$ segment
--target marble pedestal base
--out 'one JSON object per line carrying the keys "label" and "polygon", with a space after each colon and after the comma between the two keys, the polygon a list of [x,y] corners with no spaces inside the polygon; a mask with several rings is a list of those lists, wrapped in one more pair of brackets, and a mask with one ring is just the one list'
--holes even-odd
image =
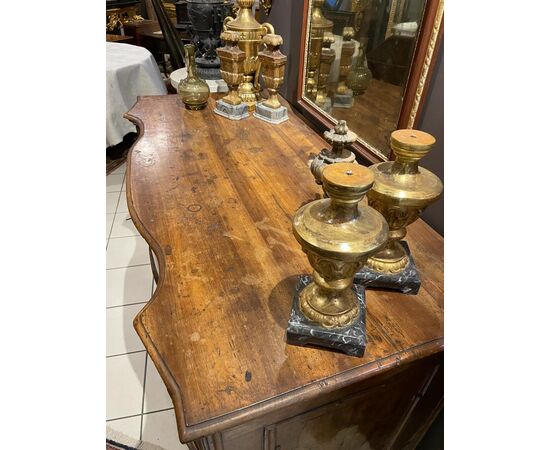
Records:
{"label": "marble pedestal base", "polygon": [[256,108],[253,114],[257,118],[273,124],[280,124],[288,119],[287,107],[281,106],[277,109],[273,109],[263,105],[263,102],[256,104]]}
{"label": "marble pedestal base", "polygon": [[216,101],[216,107],[214,110],[215,113],[231,120],[241,120],[249,116],[248,111],[247,105],[243,103],[236,105],[232,105],[228,103],[221,99]]}
{"label": "marble pedestal base", "polygon": [[346,94],[335,94],[334,96],[333,107],[336,108],[350,108],[352,107],[354,103],[353,93],[350,89]]}
{"label": "marble pedestal base", "polygon": [[363,356],[366,345],[366,333],[365,318],[366,314],[365,289],[359,285],[353,285],[353,289],[357,296],[359,305],[359,314],[355,321],[346,327],[336,328],[325,328],[309,320],[302,312],[299,305],[299,294],[308,284],[312,282],[312,277],[307,275],[301,275],[298,280],[294,295],[290,317],[287,328],[287,343],[291,345],[304,346],[310,345],[324,347],[341,351],[349,355],[359,357]]}
{"label": "marble pedestal base", "polygon": [[406,241],[399,241],[404,248],[409,260],[408,265],[400,272],[393,274],[388,274],[372,270],[365,266],[357,273],[354,279],[354,283],[360,284],[365,287],[372,288],[382,288],[396,290],[400,291],[405,294],[414,295],[418,293],[421,284],[417,269],[412,256],[410,250]]}

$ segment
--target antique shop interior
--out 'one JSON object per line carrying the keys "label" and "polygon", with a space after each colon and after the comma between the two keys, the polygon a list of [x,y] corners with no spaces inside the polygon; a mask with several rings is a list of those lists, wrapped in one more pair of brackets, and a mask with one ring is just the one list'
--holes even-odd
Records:
{"label": "antique shop interior", "polygon": [[211,450],[310,450],[443,449],[443,155],[443,0],[106,0],[106,388],[106,449]]}

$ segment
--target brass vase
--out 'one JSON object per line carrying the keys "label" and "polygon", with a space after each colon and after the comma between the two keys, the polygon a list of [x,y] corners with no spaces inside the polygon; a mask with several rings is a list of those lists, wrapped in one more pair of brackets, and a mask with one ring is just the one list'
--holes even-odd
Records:
{"label": "brass vase", "polygon": [[178,93],[186,108],[192,110],[199,110],[206,107],[210,93],[208,84],[198,76],[196,72],[195,53],[195,48],[193,44],[187,44],[184,46],[185,56],[185,61],[187,69],[187,77],[179,81],[178,88]]}
{"label": "brass vase", "polygon": [[428,205],[434,202],[440,197],[443,187],[441,180],[431,172],[419,166],[419,160],[429,152],[435,143],[435,138],[429,134],[421,131],[409,129],[395,130],[391,135],[391,147],[395,155],[395,161],[379,163],[370,167],[375,177],[374,185],[367,195],[369,204],[383,215],[388,223],[390,231],[388,240],[383,249],[367,260],[366,266],[369,270],[385,274],[400,274],[408,267],[410,260],[408,253],[400,241],[406,236],[406,227],[416,220]]}
{"label": "brass vase", "polygon": [[258,57],[258,53],[264,36],[269,33],[274,34],[274,29],[272,25],[268,23],[260,24],[254,17],[252,10],[254,4],[254,0],[236,0],[239,7],[236,18],[228,16],[224,21],[224,30],[235,31],[239,33],[239,46],[245,53],[243,81],[239,85],[238,92],[243,102],[247,104],[250,111],[254,110],[257,101],[260,95],[259,75],[260,63]]}
{"label": "brass vase", "polygon": [[335,128],[324,132],[324,138],[333,146],[330,150],[325,148],[309,162],[310,170],[314,177],[317,184],[322,184],[322,175],[323,171],[328,165],[341,162],[351,163],[355,162],[355,154],[347,148],[356,141],[357,135],[348,128],[345,120],[339,120]]}
{"label": "brass vase", "polygon": [[336,163],[325,168],[322,175],[324,188],[330,198],[313,201],[300,208],[293,218],[293,232],[313,268],[313,281],[299,293],[299,307],[304,316],[313,323],[326,328],[344,327],[350,325],[358,316],[360,310],[357,297],[352,288],[354,275],[370,255],[378,251],[385,243],[388,233],[388,225],[381,214],[361,201],[374,182],[374,176],[368,168],[357,164],[347,163]]}

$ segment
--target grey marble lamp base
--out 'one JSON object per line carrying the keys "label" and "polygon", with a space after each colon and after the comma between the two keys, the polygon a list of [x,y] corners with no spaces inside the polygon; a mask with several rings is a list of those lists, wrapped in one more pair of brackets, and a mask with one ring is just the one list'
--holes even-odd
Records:
{"label": "grey marble lamp base", "polygon": [[350,90],[345,94],[335,94],[333,100],[333,107],[336,108],[351,108],[354,104],[353,92]]}
{"label": "grey marble lamp base", "polygon": [[400,291],[405,294],[414,295],[418,293],[421,284],[418,272],[413,258],[408,245],[405,241],[400,241],[409,259],[407,266],[400,272],[393,274],[388,274],[376,271],[364,266],[356,275],[353,282],[369,288],[382,288],[396,290]]}
{"label": "grey marble lamp base", "polygon": [[299,305],[299,297],[300,293],[306,286],[312,282],[312,277],[307,275],[301,275],[298,280],[294,295],[290,317],[287,328],[287,343],[292,345],[303,346],[310,345],[324,347],[331,349],[338,350],[352,356],[362,357],[364,353],[366,345],[366,332],[365,319],[366,313],[365,290],[361,285],[353,285],[353,289],[358,298],[359,308],[359,314],[356,320],[348,326],[339,328],[325,328],[309,320],[302,312]]}
{"label": "grey marble lamp base", "polygon": [[216,106],[214,110],[215,113],[227,118],[231,120],[241,120],[249,116],[248,109],[246,104],[242,103],[238,105],[232,105],[228,103],[221,99],[216,101]]}
{"label": "grey marble lamp base", "polygon": [[256,104],[256,108],[253,114],[257,118],[273,124],[279,124],[287,120],[288,120],[288,113],[286,107],[282,106],[276,109],[270,108],[263,105],[263,102]]}

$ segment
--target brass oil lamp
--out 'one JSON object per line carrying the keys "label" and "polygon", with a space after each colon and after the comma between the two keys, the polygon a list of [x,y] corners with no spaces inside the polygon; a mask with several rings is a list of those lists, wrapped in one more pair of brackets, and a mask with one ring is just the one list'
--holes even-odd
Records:
{"label": "brass oil lamp", "polygon": [[333,23],[324,17],[322,9],[325,0],[313,0],[311,16],[308,52],[306,87],[305,85],[306,96],[315,102],[317,95],[317,73],[320,66],[323,44],[323,40],[325,33],[332,33]]}
{"label": "brass oil lamp", "polygon": [[237,91],[239,85],[243,79],[245,52],[240,49],[238,45],[239,33],[232,31],[225,31],[221,33],[221,38],[224,42],[225,46],[216,50],[219,58],[221,67],[220,72],[223,79],[228,84],[229,93],[224,97],[216,101],[216,107],[213,112],[233,120],[239,120],[248,117],[248,109],[239,96]]}
{"label": "brass oil lamp", "polygon": [[260,92],[259,79],[260,64],[258,56],[258,52],[264,36],[269,33],[274,34],[274,29],[272,25],[268,23],[260,24],[254,17],[252,10],[254,4],[254,0],[236,0],[239,7],[236,18],[226,17],[224,21],[224,31],[235,31],[239,33],[239,46],[245,53],[243,80],[239,86],[238,93],[244,103],[246,103],[250,111],[254,110]]}
{"label": "brass oil lamp", "polygon": [[335,58],[335,51],[331,47],[335,40],[334,36],[331,31],[326,31],[323,37],[320,59],[319,70],[315,103],[325,111],[330,112],[332,104],[331,100],[327,94],[327,84],[330,71]]}
{"label": "brass oil lamp", "polygon": [[299,280],[287,329],[287,340],[289,344],[304,345],[318,345],[341,350],[349,354],[359,356],[363,354],[366,342],[365,325],[365,306],[364,289],[353,284],[354,275],[370,255],[378,251],[385,243],[388,233],[388,225],[381,214],[361,201],[374,182],[374,175],[367,167],[350,163],[336,163],[325,168],[322,175],[324,188],[330,198],[317,200],[307,204],[298,210],[293,219],[293,232],[313,268],[313,277],[302,276]]}
{"label": "brass oil lamp", "polygon": [[317,184],[322,185],[322,175],[323,171],[328,165],[340,162],[344,162],[351,163],[355,162],[355,154],[347,148],[356,141],[357,136],[354,132],[350,131],[345,120],[339,120],[335,128],[324,132],[324,138],[333,146],[330,150],[325,148],[309,162],[310,170],[314,177]]}
{"label": "brass oil lamp", "polygon": [[265,49],[259,52],[258,55],[262,70],[261,74],[266,88],[269,95],[268,99],[257,104],[254,116],[268,122],[276,124],[288,120],[287,108],[281,105],[278,96],[278,90],[284,80],[285,69],[287,57],[281,53],[280,47],[283,43],[282,37],[275,34],[268,34],[262,39],[265,45]]}
{"label": "brass oil lamp", "polygon": [[395,161],[384,162],[370,166],[375,176],[375,184],[367,195],[369,204],[383,215],[388,223],[390,231],[387,243],[381,250],[368,259],[365,266],[356,277],[356,281],[370,287],[380,287],[399,290],[405,293],[416,294],[420,286],[420,280],[407,243],[401,240],[406,236],[406,227],[416,220],[427,206],[434,202],[440,197],[443,187],[441,180],[434,174],[418,165],[420,159],[428,153],[435,143],[435,138],[429,134],[418,130],[404,129],[394,131],[391,135],[391,147],[396,157]]}

